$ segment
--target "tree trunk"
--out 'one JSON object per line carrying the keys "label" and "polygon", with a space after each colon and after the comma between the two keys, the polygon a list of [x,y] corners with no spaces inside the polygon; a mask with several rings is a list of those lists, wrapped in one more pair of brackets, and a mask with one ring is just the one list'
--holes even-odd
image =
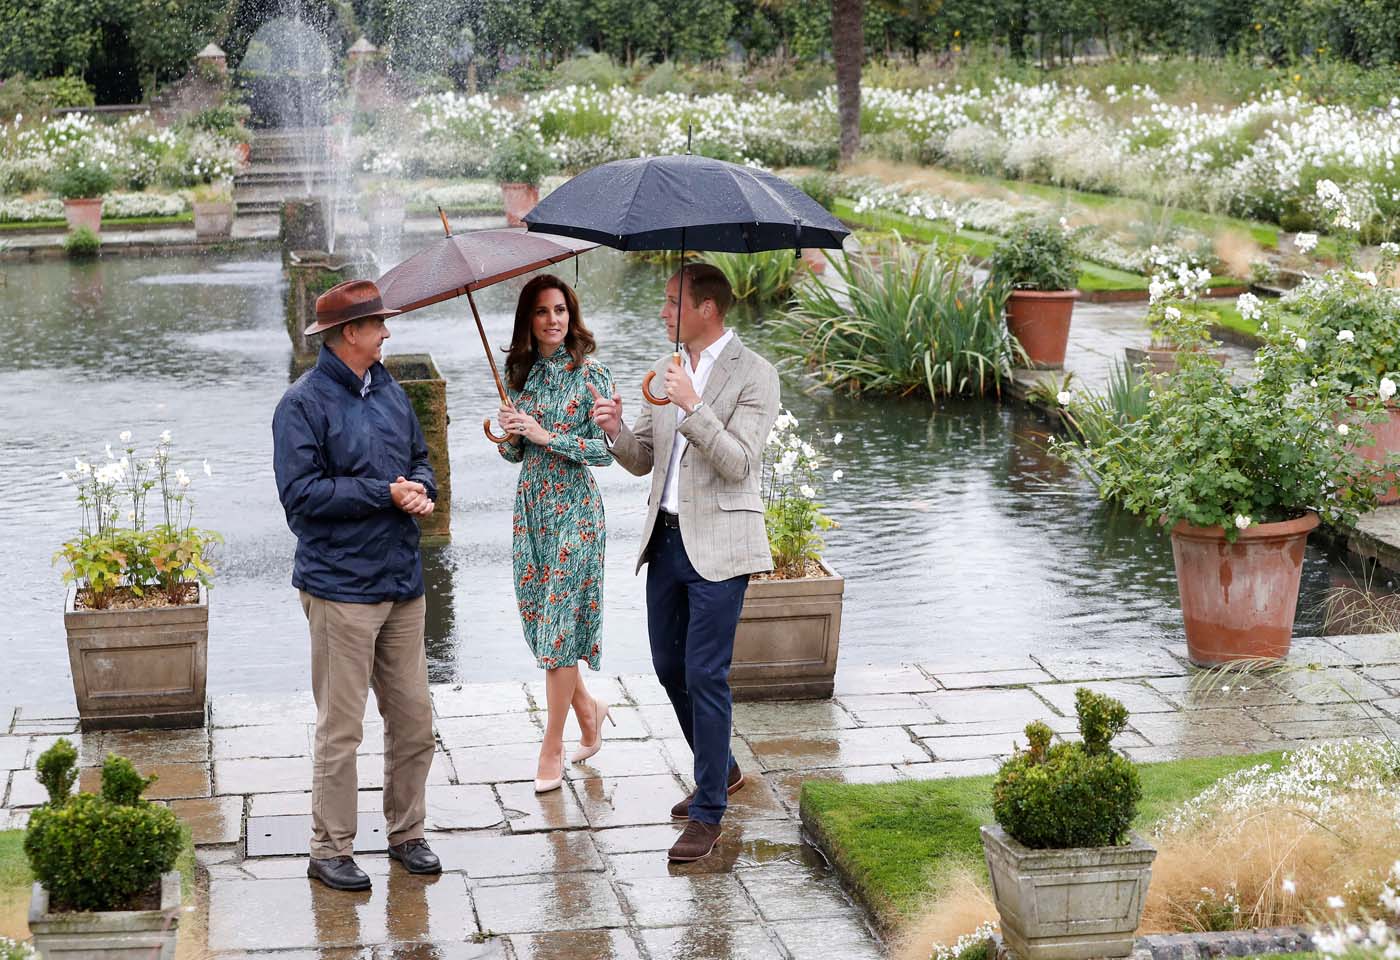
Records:
{"label": "tree trunk", "polygon": [[832,33],[837,85],[838,113],[840,124],[840,163],[844,165],[852,162],[859,147],[860,133],[860,83],[864,49],[863,12],[864,0],[832,0]]}

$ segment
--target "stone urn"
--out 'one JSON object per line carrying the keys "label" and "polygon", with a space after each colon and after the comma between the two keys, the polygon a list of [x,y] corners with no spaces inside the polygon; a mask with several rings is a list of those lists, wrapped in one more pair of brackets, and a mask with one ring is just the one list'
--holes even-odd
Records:
{"label": "stone urn", "polygon": [[82,730],[202,727],[205,722],[208,625],[208,596],[204,585],[199,585],[197,603],[130,609],[77,609],[77,584],[71,584],[67,593],[64,618],[74,688]]}
{"label": "stone urn", "polygon": [[194,228],[197,239],[204,240],[228,239],[231,235],[235,213],[232,201],[194,201],[193,206]]}
{"label": "stone urn", "polygon": [[1124,957],[1131,953],[1144,904],[1156,850],[1134,833],[1129,835],[1130,842],[1122,846],[1060,849],[1035,849],[1024,846],[995,824],[980,829],[1001,931],[1007,945],[1019,960],[1085,960],[1103,957]]}
{"label": "stone urn", "polygon": [[[1375,440],[1373,445],[1356,446],[1351,449],[1360,457],[1374,463],[1383,463],[1393,453],[1400,452],[1400,407],[1387,403],[1385,409],[1387,418],[1377,423],[1368,423],[1361,426]],[[1400,502],[1400,489],[1392,485],[1377,500],[1378,505],[1388,505]],[[1390,476],[1393,481],[1396,476],[1392,473]]]}
{"label": "stone urn", "polygon": [[1317,514],[1310,511],[1301,517],[1283,522],[1253,524],[1240,532],[1235,543],[1228,543],[1222,527],[1198,527],[1182,521],[1173,526],[1171,537],[1189,657],[1196,666],[1209,667],[1236,660],[1281,659],[1288,655],[1296,611],[1303,558],[1309,533],[1320,523]]}
{"label": "stone urn", "polygon": [[735,701],[829,698],[832,694],[838,654],[844,587],[844,578],[822,559],[821,566],[826,576],[787,580],[750,579],[736,632],[730,679]]}
{"label": "stone urn", "polygon": [[174,960],[181,908],[181,875],[177,870],[162,874],[160,881],[160,908],[151,910],[50,912],[49,893],[37,882],[33,885],[28,920],[34,947],[44,960],[89,960],[96,957],[139,957],[145,960]]}
{"label": "stone urn", "polygon": [[103,198],[67,198],[63,200],[64,214],[68,229],[72,232],[84,227],[100,235]]}
{"label": "stone urn", "polygon": [[1078,290],[1054,291],[1017,290],[1009,295],[1005,308],[1008,330],[1026,352],[1025,362],[1035,369],[1058,369],[1063,367],[1074,302],[1081,296]]}
{"label": "stone urn", "polygon": [[524,227],[524,217],[539,203],[539,186],[534,184],[504,182],[500,184],[508,227]]}

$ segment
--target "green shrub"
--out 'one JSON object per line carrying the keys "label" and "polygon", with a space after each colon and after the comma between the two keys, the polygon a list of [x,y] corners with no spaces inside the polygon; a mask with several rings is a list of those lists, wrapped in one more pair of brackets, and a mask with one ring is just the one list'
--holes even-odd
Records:
{"label": "green shrub", "polygon": [[1057,849],[1119,845],[1124,843],[1142,793],[1137,770],[1127,758],[1112,751],[1110,741],[1127,726],[1128,710],[1118,701],[1082,687],[1076,691],[1076,706],[1082,743],[1062,743],[1051,746],[1052,732],[1044,723],[1033,722],[1024,729],[1029,744],[1002,764],[993,786],[993,812],[998,824],[1012,837],[1028,847]]}
{"label": "green shrub", "polygon": [[[183,845],[182,829],[174,812],[139,798],[149,781],[139,775],[127,760],[109,755],[102,772],[102,795],[51,796],[51,802],[33,811],[24,840],[24,850],[36,879],[48,890],[54,910],[101,911],[128,908],[154,888],[162,874],[172,869]],[[51,782],[59,785],[75,776],[76,753],[64,738],[39,759],[39,770]]]}
{"label": "green shrub", "polygon": [[801,260],[792,250],[775,250],[752,253],[733,253],[713,252],[704,254],[702,259],[720,269],[730,284],[736,298],[760,304],[771,304],[784,302],[789,299]]}
{"label": "green shrub", "polygon": [[1070,290],[1075,287],[1078,275],[1076,251],[1072,236],[1059,226],[1046,223],[1025,222],[1014,231],[995,249],[991,264],[992,271],[1013,288],[1040,291]]}
{"label": "green shrub", "polygon": [[812,369],[829,385],[861,392],[908,394],[986,394],[1010,378],[1017,349],[1001,319],[1007,288],[993,277],[976,284],[962,260],[946,258],[933,247],[919,251],[897,240],[891,245],[870,253],[836,255],[830,261],[844,291],[819,278],[795,287],[796,305],[775,325],[779,350]]}
{"label": "green shrub", "polygon": [[50,805],[61,806],[68,799],[77,780],[77,752],[67,738],[61,738],[36,760],[37,778],[48,794]]}
{"label": "green shrub", "polygon": [[33,960],[38,956],[33,948],[27,943],[0,936],[0,960]]}
{"label": "green shrub", "polygon": [[616,64],[607,53],[593,53],[586,56],[570,58],[559,63],[553,70],[553,85],[559,87],[572,85],[579,86],[591,86],[603,89],[608,89],[626,84],[628,77],[626,69]]}
{"label": "green shrub", "polygon": [[99,252],[100,246],[100,237],[91,228],[84,226],[70,232],[64,239],[63,247],[66,254],[72,258],[82,258],[95,256]]}
{"label": "green shrub", "polygon": [[69,155],[53,172],[48,181],[49,189],[60,198],[70,199],[97,198],[111,191],[115,180],[103,162],[74,153]]}
{"label": "green shrub", "polygon": [[178,124],[180,128],[204,131],[235,142],[246,142],[251,138],[245,125],[251,114],[250,108],[244,104],[232,102],[226,102],[180,119]]}
{"label": "green shrub", "polygon": [[92,89],[78,76],[67,75],[48,79],[28,79],[22,73],[0,81],[0,120],[7,121],[16,115],[37,116],[48,112],[56,108],[93,106],[95,102]]}
{"label": "green shrub", "polygon": [[823,172],[813,172],[802,176],[793,181],[795,186],[801,190],[827,210],[831,212],[837,195],[836,185],[831,175]]}
{"label": "green shrub", "polygon": [[493,156],[487,173],[501,183],[524,183],[536,186],[556,169],[556,163],[538,140],[523,132],[517,132],[503,141]]}

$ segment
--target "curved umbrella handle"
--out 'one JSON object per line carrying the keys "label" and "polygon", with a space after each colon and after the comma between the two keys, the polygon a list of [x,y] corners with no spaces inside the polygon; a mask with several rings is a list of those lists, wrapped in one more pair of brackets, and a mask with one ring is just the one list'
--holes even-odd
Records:
{"label": "curved umbrella handle", "polygon": [[[661,406],[670,404],[672,401],[667,397],[658,398],[652,395],[649,388],[656,375],[656,371],[653,370],[648,372],[643,381],[642,386],[642,392],[644,399],[653,405]],[[680,352],[676,352],[673,356],[673,365],[679,367],[681,364]]]}
{"label": "curved umbrella handle", "polygon": [[484,418],[483,425],[485,436],[491,441],[498,444],[506,442],[510,439],[510,434],[506,433],[498,437],[492,431],[491,418]]}

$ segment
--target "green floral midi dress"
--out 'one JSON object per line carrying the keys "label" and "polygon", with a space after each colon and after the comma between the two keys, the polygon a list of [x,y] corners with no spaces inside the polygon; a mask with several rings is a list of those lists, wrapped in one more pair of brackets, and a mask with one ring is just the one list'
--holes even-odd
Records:
{"label": "green floral midi dress", "polygon": [[586,385],[591,383],[602,396],[611,396],[613,381],[606,366],[588,357],[578,370],[568,352],[561,347],[550,357],[537,357],[520,392],[510,391],[517,409],[532,416],[551,436],[546,447],[522,439],[518,446],[507,441],[497,446],[506,461],[522,463],[513,510],[513,568],[516,598],[525,638],[541,668],[550,669],[585,662],[595,671],[600,669],[605,518],[601,496],[588,467],[613,463],[602,432],[592,418],[593,397]]}

